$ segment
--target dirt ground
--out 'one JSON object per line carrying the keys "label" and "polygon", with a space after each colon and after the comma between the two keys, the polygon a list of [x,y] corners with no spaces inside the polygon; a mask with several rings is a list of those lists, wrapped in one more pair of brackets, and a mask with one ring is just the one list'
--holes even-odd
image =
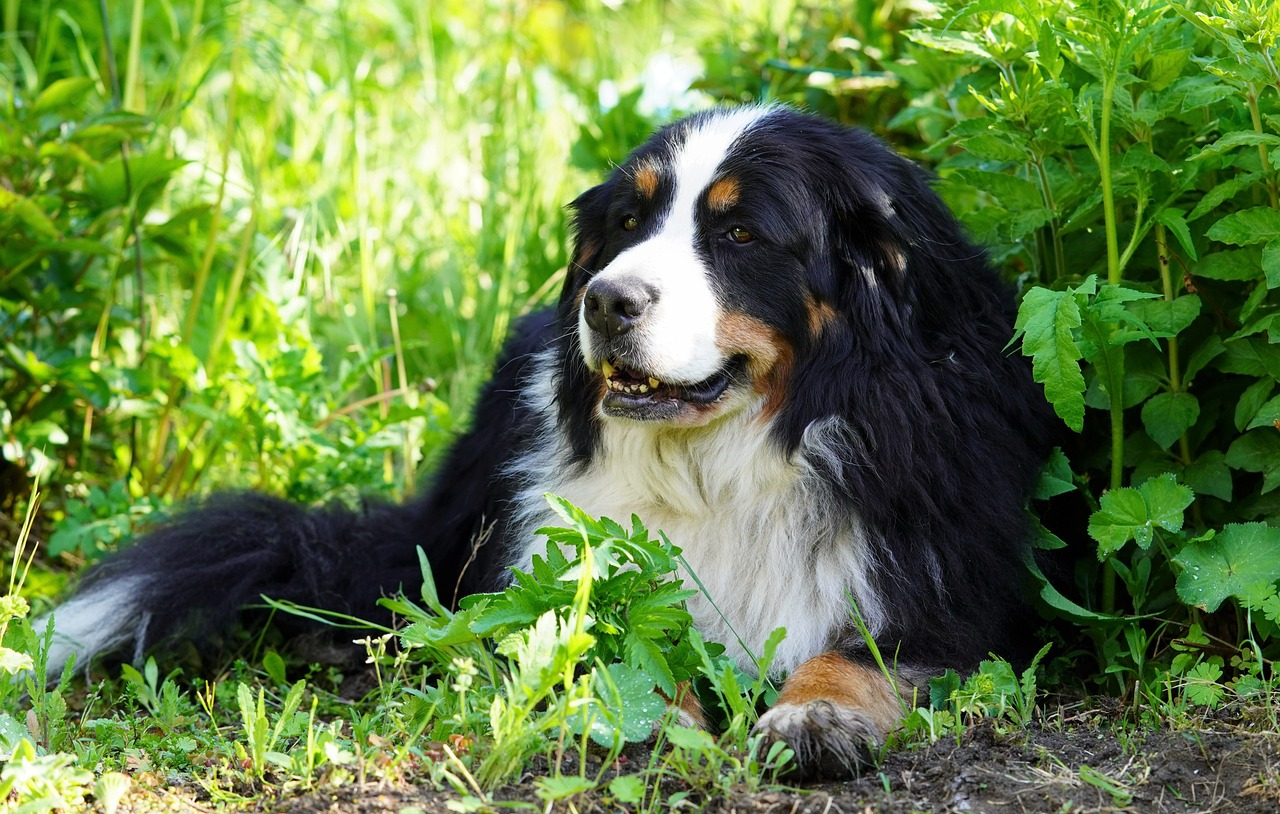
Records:
{"label": "dirt ground", "polygon": [[[688,798],[678,808],[723,813],[823,814],[885,812],[1223,812],[1280,812],[1280,738],[1268,715],[1196,723],[1176,730],[1151,730],[1109,722],[1104,714],[1056,715],[1051,724],[1004,732],[987,722],[971,730],[960,739],[889,754],[879,768],[871,768],[855,780],[715,798]],[[319,793],[260,801],[256,811],[270,814],[443,813],[458,796],[408,784],[383,784],[351,785]],[[212,806],[170,792],[136,792],[126,806],[140,812],[149,808],[212,810]],[[494,794],[495,810],[543,810],[545,805],[534,796],[531,776]],[[606,795],[586,794],[555,806],[555,811],[593,812],[627,810]],[[629,765],[646,765],[644,753],[632,755]],[[647,810],[665,811],[671,808],[662,803]],[[663,790],[669,795],[682,790],[674,785]],[[157,796],[148,802],[137,798],[144,794]]]}

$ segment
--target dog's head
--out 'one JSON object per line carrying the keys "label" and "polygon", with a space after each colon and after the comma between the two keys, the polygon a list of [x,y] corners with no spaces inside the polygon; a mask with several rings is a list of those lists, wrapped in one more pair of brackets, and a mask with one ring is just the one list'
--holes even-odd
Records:
{"label": "dog's head", "polygon": [[703,112],[665,127],[639,148],[604,182],[573,202],[577,242],[560,305],[560,319],[571,347],[563,355],[559,396],[563,412],[664,426],[700,426],[741,409],[757,409],[770,421],[790,408],[801,425],[814,417],[814,390],[849,390],[833,379],[856,353],[862,364],[876,364],[877,355],[945,356],[953,350],[931,339],[945,333],[955,309],[973,311],[972,285],[951,285],[946,277],[983,264],[979,254],[960,237],[952,217],[925,183],[923,173],[867,134],[782,107],[747,107]]}

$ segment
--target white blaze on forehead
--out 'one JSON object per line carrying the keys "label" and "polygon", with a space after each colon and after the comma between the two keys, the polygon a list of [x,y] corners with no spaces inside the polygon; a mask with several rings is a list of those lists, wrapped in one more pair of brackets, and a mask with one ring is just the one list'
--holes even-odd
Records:
{"label": "white blaze on forehead", "polygon": [[[695,246],[697,204],[737,140],[772,110],[767,107],[746,107],[716,113],[696,121],[674,134],[678,141],[663,162],[662,170],[671,180],[676,191],[655,235],[622,253],[597,276],[596,280],[623,279],[641,283],[658,296],[632,337],[638,356],[630,362],[644,366],[644,372],[673,383],[696,383],[716,374],[727,361],[716,345],[716,331],[720,313],[709,273]],[[585,318],[585,311],[580,311],[580,335],[588,363],[599,362]]]}
{"label": "white blaze on forehead", "polygon": [[676,188],[675,198],[662,231],[665,234],[693,237],[697,201],[715,178],[718,170],[734,144],[750,127],[769,113],[771,109],[764,107],[745,107],[724,112],[697,123],[690,130],[672,159],[672,173]]}

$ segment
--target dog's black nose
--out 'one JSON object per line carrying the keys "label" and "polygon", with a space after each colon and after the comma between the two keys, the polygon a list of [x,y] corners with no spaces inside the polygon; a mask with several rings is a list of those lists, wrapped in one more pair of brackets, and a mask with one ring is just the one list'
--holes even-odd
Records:
{"label": "dog's black nose", "polygon": [[645,313],[657,300],[657,293],[650,287],[633,280],[621,279],[602,279],[591,282],[584,297],[584,313],[587,324],[591,329],[607,338],[618,336],[632,329]]}

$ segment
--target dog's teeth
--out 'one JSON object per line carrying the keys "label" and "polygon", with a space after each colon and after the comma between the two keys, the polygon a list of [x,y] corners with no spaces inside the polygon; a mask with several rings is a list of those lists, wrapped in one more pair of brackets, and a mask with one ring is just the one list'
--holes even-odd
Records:
{"label": "dog's teeth", "polygon": [[653,377],[648,377],[648,386],[653,389],[657,389],[660,385],[660,381]]}
{"label": "dog's teeth", "polygon": [[649,392],[650,388],[647,384],[642,384],[638,386],[639,393],[643,394]]}
{"label": "dog's teeth", "polygon": [[613,365],[607,360],[601,362],[601,369],[603,374],[606,378],[610,378],[614,375],[616,371]]}

